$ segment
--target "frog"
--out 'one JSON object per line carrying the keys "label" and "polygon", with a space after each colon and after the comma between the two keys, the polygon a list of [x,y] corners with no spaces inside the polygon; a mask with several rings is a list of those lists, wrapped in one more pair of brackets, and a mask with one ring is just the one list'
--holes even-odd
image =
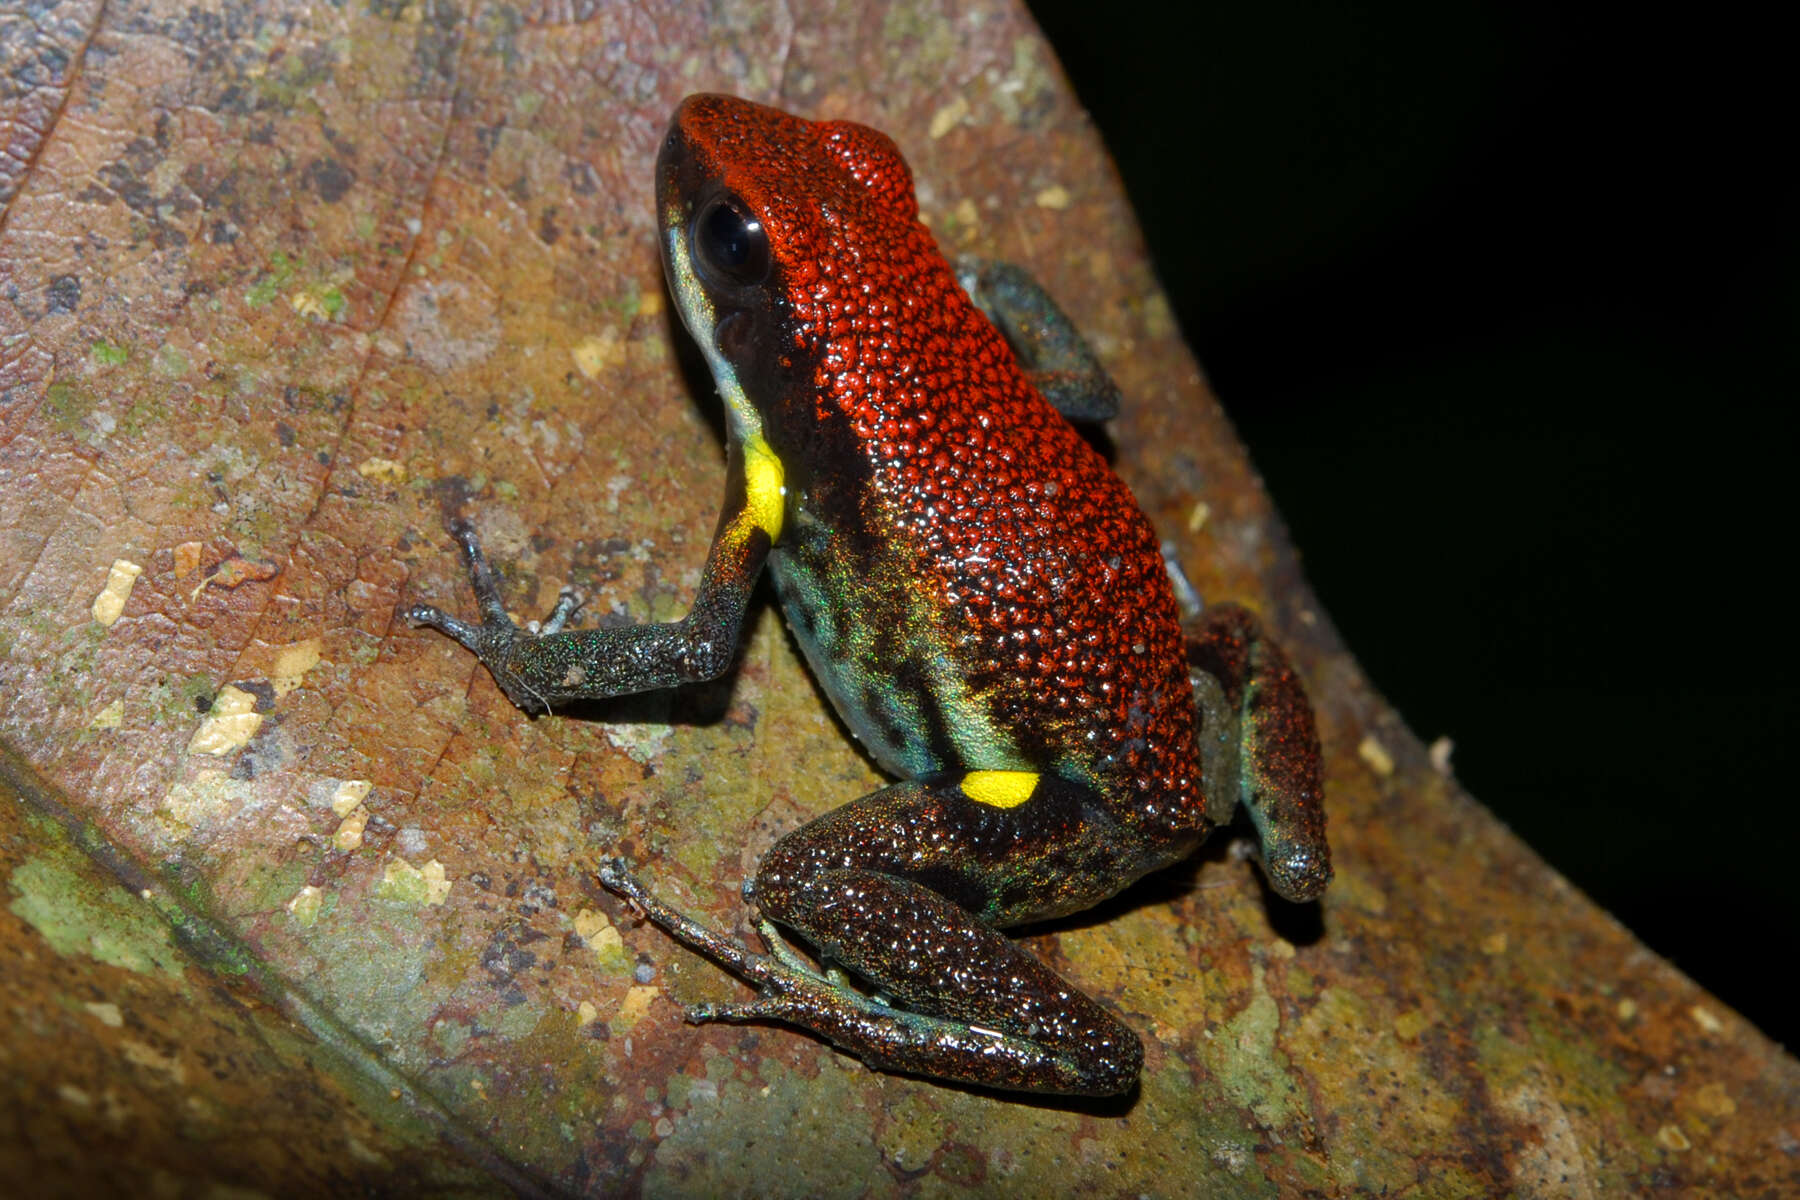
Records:
{"label": "frog", "polygon": [[666,286],[721,395],[726,427],[725,499],[689,613],[676,621],[570,628],[582,598],[566,588],[542,623],[515,624],[471,522],[452,522],[481,618],[468,622],[427,603],[407,607],[406,619],[456,638],[524,711],[718,679],[732,667],[757,579],[766,571],[793,638],[842,722],[893,781],[779,837],[740,889],[764,946],[761,952],[662,901],[622,856],[598,864],[597,881],[670,935],[753,986],[754,998],[688,1007],[688,1020],[778,1022],[812,1032],[873,1067],[966,1086],[1074,1097],[1117,1097],[1135,1089],[1145,1057],[1141,1039],[1117,1014],[1051,968],[1006,931],[1083,911],[1192,854],[1210,833],[1247,813],[1252,854],[1273,892],[1295,903],[1315,900],[1332,880],[1317,723],[1297,672],[1247,608],[1211,604],[1184,625],[1163,549],[1132,493],[1079,427],[1116,414],[1120,394],[1076,327],[1028,272],[1000,261],[946,258],[921,219],[910,168],[889,136],[851,120],[814,120],[734,97],[701,93],[679,103],[655,161],[655,200]]}

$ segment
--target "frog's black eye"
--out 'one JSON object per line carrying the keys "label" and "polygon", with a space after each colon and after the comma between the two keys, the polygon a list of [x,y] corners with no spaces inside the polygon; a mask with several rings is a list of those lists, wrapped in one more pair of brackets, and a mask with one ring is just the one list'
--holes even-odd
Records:
{"label": "frog's black eye", "polygon": [[770,265],[770,254],[767,235],[761,223],[734,196],[715,199],[699,213],[693,225],[692,242],[696,258],[702,269],[724,281],[748,286],[760,283],[767,277]]}

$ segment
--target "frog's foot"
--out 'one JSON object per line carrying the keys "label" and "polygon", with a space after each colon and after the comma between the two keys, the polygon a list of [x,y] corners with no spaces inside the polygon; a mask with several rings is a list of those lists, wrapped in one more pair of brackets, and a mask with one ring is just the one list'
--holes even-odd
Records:
{"label": "frog's foot", "polygon": [[521,627],[509,615],[500,594],[497,577],[470,522],[458,518],[448,528],[461,549],[481,617],[479,624],[465,621],[431,605],[417,604],[402,609],[400,616],[416,627],[432,627],[460,642],[477,656],[512,700],[522,708],[550,712],[550,699],[530,684],[512,666],[521,647],[542,637],[557,634],[584,603],[577,591],[565,587],[545,620]]}
{"label": "frog's foot", "polygon": [[[496,651],[503,652],[523,631],[510,617],[500,595],[497,578],[469,521],[459,519],[450,523],[449,530],[462,550],[472,589],[482,615],[479,625],[464,621],[432,605],[412,605],[402,610],[402,617],[415,626],[430,626],[454,638],[485,661]],[[564,609],[570,593],[565,592],[545,624],[558,629],[574,610],[573,606]]]}
{"label": "frog's foot", "polygon": [[1292,901],[1316,899],[1332,879],[1323,805],[1322,755],[1313,715],[1300,680],[1277,645],[1266,637],[1252,614],[1233,604],[1208,607],[1199,632],[1189,637],[1188,656],[1197,705],[1202,712],[1201,747],[1209,795],[1208,816],[1220,824],[1229,820],[1234,807],[1241,802],[1257,831],[1263,872],[1276,892]]}
{"label": "frog's foot", "polygon": [[1118,1069],[1097,1074],[1089,1063],[1043,1039],[897,1007],[853,987],[840,970],[816,971],[785,943],[768,920],[758,923],[770,953],[758,954],[656,899],[618,858],[601,865],[597,876],[604,887],[623,897],[670,936],[715,961],[757,988],[756,1000],[685,1007],[687,1021],[775,1021],[809,1030],[875,1067],[1022,1090],[1069,1094],[1114,1094],[1128,1089],[1137,1077],[1142,1047],[1122,1025],[1116,1031],[1125,1050]]}
{"label": "frog's foot", "polygon": [[[764,993],[765,1000],[809,986],[831,989],[840,982],[815,970],[786,943],[767,920],[759,922],[759,931],[771,953],[759,955],[741,944],[714,931],[656,898],[628,868],[623,859],[615,858],[601,864],[597,874],[602,886],[629,901],[644,917],[682,943],[716,961]],[[747,1011],[761,1008],[762,1001],[736,1005],[699,1005],[686,1008],[687,1019],[696,1022],[721,1019],[747,1019],[754,1016],[776,1016],[780,1014]]]}

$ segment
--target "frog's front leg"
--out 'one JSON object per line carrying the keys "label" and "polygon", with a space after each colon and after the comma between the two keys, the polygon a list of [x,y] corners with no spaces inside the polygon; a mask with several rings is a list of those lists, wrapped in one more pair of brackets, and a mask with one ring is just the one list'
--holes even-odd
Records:
{"label": "frog's front leg", "polygon": [[966,256],[956,260],[957,280],[977,306],[1003,334],[1031,383],[1064,416],[1077,421],[1100,422],[1115,418],[1120,408],[1120,393],[1088,343],[1046,290],[1025,269],[1002,261]]}
{"label": "frog's front leg", "polygon": [[800,932],[828,962],[840,963],[879,990],[873,996],[799,964],[764,925],[774,956],[757,955],[660,903],[617,864],[602,871],[601,883],[633,900],[660,927],[741,975],[760,991],[756,1001],[689,1010],[691,1020],[776,1020],[807,1028],[878,1068],[1009,1089],[1064,1094],[1115,1095],[1132,1087],[1142,1063],[1142,1044],[1124,1024],[999,931],[1003,927],[1086,908],[1141,874],[1153,860],[1105,814],[1089,789],[1049,777],[985,772],[966,776],[902,782],[847,805],[787,836],[768,853],[746,895],[769,919]]}
{"label": "frog's front leg", "polygon": [[759,437],[741,447],[734,441],[729,450],[726,501],[693,606],[688,615],[675,622],[567,631],[561,627],[578,605],[567,592],[537,632],[513,623],[499,594],[497,580],[469,523],[458,520],[451,528],[464,553],[481,616],[479,624],[463,621],[429,605],[411,605],[401,615],[412,623],[437,628],[474,652],[516,706],[549,710],[553,705],[575,699],[599,699],[716,678],[728,668],[734,656],[752,586],[781,528],[784,502],[780,462]]}

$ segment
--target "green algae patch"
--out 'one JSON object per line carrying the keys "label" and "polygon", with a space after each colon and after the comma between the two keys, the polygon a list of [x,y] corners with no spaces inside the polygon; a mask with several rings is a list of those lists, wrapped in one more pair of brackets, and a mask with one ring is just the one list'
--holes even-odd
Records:
{"label": "green algae patch", "polygon": [[171,942],[168,929],[154,913],[121,890],[96,884],[73,866],[40,856],[21,863],[7,879],[15,895],[8,909],[37,930],[60,955],[84,955],[98,961],[138,973],[161,973],[181,979],[187,960]]}
{"label": "green algae patch", "polygon": [[121,365],[129,360],[130,355],[128,347],[110,342],[104,339],[99,339],[92,343],[91,354],[96,363],[103,366],[112,366]]}
{"label": "green algae patch", "polygon": [[1280,1019],[1279,1006],[1266,987],[1265,971],[1260,963],[1253,966],[1253,994],[1249,1003],[1234,1017],[1221,1026],[1212,1045],[1215,1049],[1215,1068],[1225,1092],[1233,1101],[1250,1110],[1262,1126],[1282,1130],[1305,1119],[1304,1101],[1293,1078],[1288,1057],[1278,1048],[1276,1038]]}

